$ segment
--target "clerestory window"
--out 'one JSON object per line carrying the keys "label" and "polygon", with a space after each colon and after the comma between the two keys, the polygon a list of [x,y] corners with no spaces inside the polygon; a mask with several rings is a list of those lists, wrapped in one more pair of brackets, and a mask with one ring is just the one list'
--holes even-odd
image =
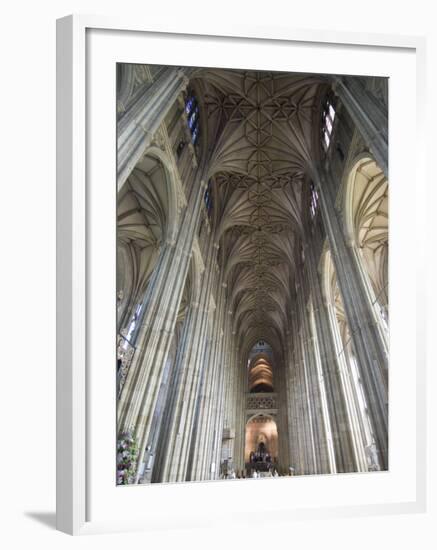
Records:
{"label": "clerestory window", "polygon": [[314,182],[311,182],[310,187],[310,210],[311,218],[314,218],[316,214],[318,209],[319,199],[319,195],[313,183]]}
{"label": "clerestory window", "polygon": [[204,196],[204,201],[208,216],[210,216],[212,212],[213,203],[212,188],[211,180],[209,180]]}
{"label": "clerestory window", "polygon": [[187,124],[190,131],[191,136],[191,140],[194,146],[196,144],[199,136],[199,106],[196,98],[193,92],[192,92],[187,95],[185,103],[185,111],[187,119]]}
{"label": "clerestory window", "polygon": [[334,122],[336,114],[334,102],[332,96],[328,96],[325,101],[324,106],[322,113],[322,144],[326,153],[330,146],[332,140],[332,136],[334,127]]}

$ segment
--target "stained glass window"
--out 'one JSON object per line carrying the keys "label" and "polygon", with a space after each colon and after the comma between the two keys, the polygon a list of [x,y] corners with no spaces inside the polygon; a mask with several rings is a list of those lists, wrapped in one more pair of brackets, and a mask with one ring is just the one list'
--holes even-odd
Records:
{"label": "stained glass window", "polygon": [[192,142],[194,145],[197,141],[198,133],[198,129],[197,127],[193,130],[192,135]]}
{"label": "stained glass window", "polygon": [[334,127],[334,121],[336,114],[333,98],[329,95],[325,101],[324,107],[322,113],[322,144],[326,153],[330,145],[333,131]]}
{"label": "stained glass window", "polygon": [[191,142],[195,145],[197,141],[199,133],[199,106],[196,97],[192,92],[188,94],[185,103],[185,111],[187,119],[187,124],[191,134]]}
{"label": "stained glass window", "polygon": [[206,209],[208,213],[208,215],[211,215],[213,204],[211,180],[210,180],[204,195],[204,201]]}
{"label": "stained glass window", "polygon": [[318,193],[313,183],[311,181],[310,190],[311,194],[310,199],[310,213],[312,218],[314,218],[318,209],[319,197]]}
{"label": "stained glass window", "polygon": [[185,110],[187,115],[189,115],[192,109],[193,104],[195,101],[194,95],[190,97],[188,97],[186,101],[186,105]]}

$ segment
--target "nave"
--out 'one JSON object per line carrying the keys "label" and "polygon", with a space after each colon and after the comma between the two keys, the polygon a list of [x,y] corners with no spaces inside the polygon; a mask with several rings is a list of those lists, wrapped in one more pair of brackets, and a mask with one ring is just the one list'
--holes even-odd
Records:
{"label": "nave", "polygon": [[218,480],[388,470],[388,168],[387,79],[343,76],[117,64],[117,226],[117,484]]}

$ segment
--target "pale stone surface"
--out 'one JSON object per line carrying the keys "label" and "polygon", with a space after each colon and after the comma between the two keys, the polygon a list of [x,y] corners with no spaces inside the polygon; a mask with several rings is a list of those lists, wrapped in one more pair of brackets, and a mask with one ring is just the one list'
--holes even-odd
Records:
{"label": "pale stone surface", "polygon": [[118,432],[132,431],[138,441],[139,457],[134,483],[203,480],[253,475],[252,452],[266,448],[272,463],[258,465],[262,475],[268,475],[265,466],[282,475],[337,473],[388,468],[388,226],[387,99],[383,80],[206,69],[124,66],[118,72],[118,255],[117,282],[119,383]]}

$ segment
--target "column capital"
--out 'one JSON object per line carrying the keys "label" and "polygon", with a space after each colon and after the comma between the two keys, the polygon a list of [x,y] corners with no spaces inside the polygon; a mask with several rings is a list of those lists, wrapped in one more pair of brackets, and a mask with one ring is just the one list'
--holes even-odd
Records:
{"label": "column capital", "polygon": [[345,237],[345,243],[347,247],[347,248],[352,249],[355,247],[355,242],[353,237],[349,235],[346,234]]}
{"label": "column capital", "polygon": [[334,75],[331,79],[331,87],[334,93],[338,95],[338,89],[343,83],[341,79],[341,77]]}
{"label": "column capital", "polygon": [[182,68],[181,68],[177,70],[177,76],[182,80],[182,84],[185,89],[187,87],[189,83],[189,79]]}

